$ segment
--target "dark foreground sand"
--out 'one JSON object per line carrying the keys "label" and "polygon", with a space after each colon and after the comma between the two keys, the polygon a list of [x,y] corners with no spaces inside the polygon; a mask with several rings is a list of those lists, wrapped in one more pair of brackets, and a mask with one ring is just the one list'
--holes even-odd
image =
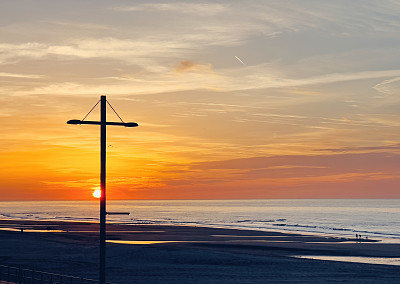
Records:
{"label": "dark foreground sand", "polygon": [[[294,258],[293,255],[316,255],[390,257],[400,257],[400,245],[376,242],[357,242],[347,239],[282,233],[180,226],[144,225],[126,225],[110,224],[108,228],[107,239],[117,241],[142,241],[135,244],[107,243],[107,281],[118,283],[279,283],[400,283],[400,266],[355,263]],[[14,221],[0,220],[0,264],[97,279],[98,267],[98,223]],[[174,241],[162,243],[144,243],[148,241]]]}

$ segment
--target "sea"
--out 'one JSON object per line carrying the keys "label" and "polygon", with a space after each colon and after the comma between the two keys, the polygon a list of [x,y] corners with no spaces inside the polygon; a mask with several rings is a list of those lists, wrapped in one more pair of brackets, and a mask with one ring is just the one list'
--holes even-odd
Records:
{"label": "sea", "polygon": [[[107,222],[130,224],[156,224],[202,226],[225,228],[245,229],[265,231],[274,231],[349,237],[353,237],[357,234],[370,239],[400,243],[400,199],[247,199],[245,200],[113,200],[107,202],[107,212],[129,212],[129,215],[107,215]],[[0,201],[0,219],[31,220],[99,221],[99,200],[88,201]]]}

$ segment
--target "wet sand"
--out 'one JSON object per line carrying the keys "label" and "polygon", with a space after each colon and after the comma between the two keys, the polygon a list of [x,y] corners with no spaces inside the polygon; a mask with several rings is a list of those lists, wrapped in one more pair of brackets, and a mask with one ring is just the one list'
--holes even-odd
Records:
{"label": "wet sand", "polygon": [[[334,282],[355,283],[400,283],[400,266],[332,261],[298,258],[293,256],[340,256],[389,258],[400,257],[400,244],[377,242],[373,240],[358,241],[354,239],[270,232],[185,226],[143,225],[134,224],[130,225],[108,224],[107,229],[107,281],[118,283],[326,283]],[[98,269],[98,231],[99,227],[98,223],[0,220],[0,264],[89,278],[97,279]]]}

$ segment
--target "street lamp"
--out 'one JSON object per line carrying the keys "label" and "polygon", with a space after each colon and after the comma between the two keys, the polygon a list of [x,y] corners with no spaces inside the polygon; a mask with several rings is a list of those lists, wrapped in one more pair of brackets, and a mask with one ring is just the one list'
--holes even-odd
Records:
{"label": "street lamp", "polygon": [[[106,96],[101,96],[100,100],[85,117],[83,120],[71,120],[67,121],[67,124],[75,124],[73,125],[83,124],[100,125],[101,129],[100,141],[101,163],[101,172],[100,176],[101,184],[100,191],[101,189],[100,204],[100,249],[99,282],[101,284],[105,284],[105,269],[106,271],[105,263],[106,241],[106,214],[130,214],[128,213],[110,213],[112,212],[107,213],[106,208],[106,126],[109,125],[131,127],[137,127],[139,124],[132,122],[124,123],[114,109],[106,99]],[[97,105],[100,101],[101,105],[101,110],[100,121],[86,121],[84,120]],[[107,122],[106,117],[106,109],[107,103],[117,115],[120,118],[121,122]]]}

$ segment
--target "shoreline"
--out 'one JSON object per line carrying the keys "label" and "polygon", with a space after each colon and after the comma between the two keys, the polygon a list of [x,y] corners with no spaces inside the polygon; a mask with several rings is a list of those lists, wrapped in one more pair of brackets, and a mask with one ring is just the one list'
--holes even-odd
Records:
{"label": "shoreline", "polygon": [[[190,277],[197,275],[200,283],[212,283],[216,279],[222,277],[228,283],[242,283],[250,271],[255,283],[261,283],[267,278],[275,282],[295,280],[298,276],[306,283],[323,283],[333,275],[338,279],[355,279],[367,284],[372,270],[381,277],[374,276],[372,283],[392,283],[400,280],[399,266],[309,259],[316,256],[391,259],[400,257],[400,245],[373,241],[358,241],[354,238],[349,238],[269,231],[244,230],[194,226],[134,224],[107,224],[107,270],[111,282],[124,283],[159,283],[159,279],[165,279],[160,283],[186,283]],[[97,279],[98,243],[98,223],[92,222],[12,220],[0,220],[0,256],[1,264],[13,266],[23,266],[27,268]],[[287,272],[287,275],[276,274],[276,269]],[[321,275],[320,268],[326,272]],[[15,229],[10,231],[4,230],[8,228]],[[237,277],[230,277],[230,272]],[[125,244],[130,241],[135,244]]]}
{"label": "shoreline", "polygon": [[[365,199],[306,199],[287,199],[241,200],[194,200],[190,201],[174,200],[165,201],[161,200],[142,200],[141,202],[133,200],[109,200],[108,208],[112,211],[121,212],[130,212],[132,216],[107,216],[107,222],[173,225],[206,226],[250,230],[277,231],[287,233],[294,233],[335,236],[354,237],[358,234],[374,239],[390,239],[392,243],[400,241],[400,235],[395,222],[398,218],[398,204],[397,200]],[[98,222],[98,200],[73,202],[61,201],[57,202],[33,201],[28,204],[21,202],[9,202],[5,204],[0,218],[37,220]],[[226,212],[224,208],[231,208],[231,213]]]}
{"label": "shoreline", "polygon": [[[371,236],[371,233],[367,234],[367,238],[364,237],[359,239],[353,236],[357,233],[351,234],[343,234],[323,232],[319,232],[296,230],[288,230],[277,228],[257,228],[242,226],[224,226],[218,225],[196,224],[181,224],[161,223],[131,222],[111,221],[107,221],[107,224],[114,225],[143,226],[168,226],[175,227],[173,226],[199,227],[219,229],[234,230],[252,231],[261,232],[273,232],[287,234],[297,234],[309,236],[323,237],[332,238],[336,238],[351,239],[357,242],[376,242],[387,243],[400,244],[400,238],[393,237],[387,236]],[[29,219],[0,218],[0,231],[1,229],[1,221],[10,222],[14,221],[17,222],[41,222],[58,223],[56,222],[65,223],[88,223],[99,224],[99,220],[65,220],[61,219],[57,220],[53,219],[37,219],[35,220]]]}

